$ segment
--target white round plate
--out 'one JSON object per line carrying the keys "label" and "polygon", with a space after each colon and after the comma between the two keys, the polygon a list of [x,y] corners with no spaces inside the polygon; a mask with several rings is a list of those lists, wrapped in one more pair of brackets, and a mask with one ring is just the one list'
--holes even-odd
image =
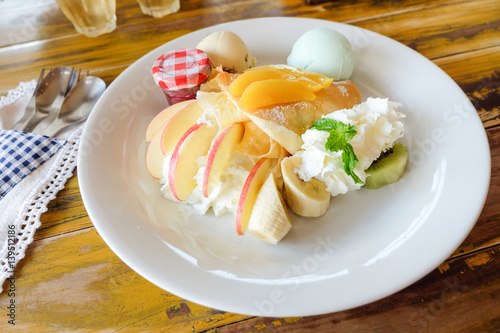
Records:
{"label": "white round plate", "polygon": [[[413,283],[437,267],[457,248],[467,235],[480,214],[488,189],[490,173],[490,152],[483,126],[474,108],[455,82],[430,61],[402,44],[373,32],[345,24],[313,19],[283,17],[245,20],[223,24],[196,31],[169,42],[147,54],[126,69],[109,87],[99,101],[87,122],[82,138],[78,163],[78,174],[82,197],[90,218],[106,243],[131,268],[156,285],[187,300],[224,311],[257,316],[307,316],[345,310],[381,299]],[[358,85],[363,97],[386,97],[402,103],[401,111],[407,115],[404,141],[409,147],[409,165],[403,178],[397,183],[378,190],[360,190],[333,198],[330,209],[320,218],[301,218],[293,215],[294,228],[278,245],[269,245],[250,236],[236,236],[233,216],[214,217],[212,213],[201,217],[189,206],[172,203],[161,197],[159,184],[149,175],[145,165],[145,130],[152,117],[167,106],[166,99],[151,77],[151,65],[163,52],[183,47],[195,47],[202,37],[212,31],[229,30],[238,34],[248,46],[260,64],[285,63],[293,44],[305,31],[317,27],[327,27],[338,30],[350,40],[355,53],[356,68],[351,79]]]}

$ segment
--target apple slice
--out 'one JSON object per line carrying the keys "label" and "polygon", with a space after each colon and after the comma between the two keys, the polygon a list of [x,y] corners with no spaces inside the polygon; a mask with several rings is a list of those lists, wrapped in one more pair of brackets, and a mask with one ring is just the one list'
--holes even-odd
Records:
{"label": "apple slice", "polygon": [[152,177],[156,179],[160,179],[163,175],[163,161],[165,157],[162,152],[161,145],[162,133],[160,129],[154,136],[150,143],[147,151],[146,160],[146,165],[148,170]]}
{"label": "apple slice", "polygon": [[187,105],[176,113],[167,123],[162,133],[161,146],[162,151],[163,155],[169,154],[173,151],[180,139],[187,130],[196,123],[198,119],[202,116],[204,110],[200,106],[197,101],[195,101]]}
{"label": "apple slice", "polygon": [[188,101],[183,101],[169,106],[159,113],[152,119],[147,128],[146,133],[146,141],[148,142],[152,140],[155,135],[159,130],[163,129],[165,124],[180,110],[190,103],[194,102],[194,100],[186,100]]}
{"label": "apple slice", "polygon": [[216,138],[210,150],[205,168],[203,182],[203,195],[208,198],[209,189],[214,183],[218,182],[223,171],[230,157],[236,146],[242,139],[244,130],[244,126],[240,123],[234,123],[225,127]]}
{"label": "apple slice", "polygon": [[169,178],[168,180],[170,189],[173,195],[178,201],[185,201],[197,185],[194,178],[199,169],[196,162],[196,159],[207,154],[210,148],[215,133],[215,127],[210,127],[205,123],[196,123],[189,128],[181,137],[174,149],[170,160],[169,169]]}
{"label": "apple slice", "polygon": [[271,170],[272,163],[273,159],[265,158],[261,158],[254,166],[248,175],[239,198],[236,215],[236,230],[238,235],[243,235],[246,231],[253,207],[258,193]]}

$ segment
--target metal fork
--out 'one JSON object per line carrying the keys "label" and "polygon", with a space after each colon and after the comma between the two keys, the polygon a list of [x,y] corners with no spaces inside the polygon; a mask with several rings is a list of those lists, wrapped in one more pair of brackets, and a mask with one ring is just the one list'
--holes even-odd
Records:
{"label": "metal fork", "polygon": [[[54,101],[51,105],[47,116],[35,126],[32,132],[38,134],[45,134],[46,131],[50,126],[58,117],[65,97],[76,85],[80,81],[81,67],[75,77],[75,72],[72,67],[72,75],[69,77],[64,89],[61,89],[58,95]],[[88,75],[89,71],[87,70],[82,79]]]}
{"label": "metal fork", "polygon": [[[35,111],[36,103],[36,97],[38,90],[40,87],[44,77],[45,69],[46,68],[42,68],[35,88],[33,94],[26,107],[23,115],[20,120],[17,121],[14,125],[12,129],[15,130],[21,131],[26,125],[29,119],[31,118]],[[50,68],[49,71],[51,70]]]}

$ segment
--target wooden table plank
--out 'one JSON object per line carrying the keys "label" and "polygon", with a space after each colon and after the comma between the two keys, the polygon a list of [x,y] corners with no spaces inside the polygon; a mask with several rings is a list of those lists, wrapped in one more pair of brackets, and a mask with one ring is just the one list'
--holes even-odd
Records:
{"label": "wooden table plank", "polygon": [[[356,25],[377,32],[394,39],[410,47],[430,59],[434,59],[446,56],[497,46],[500,27],[500,2],[496,0],[483,0],[479,1],[468,1],[451,5],[431,8],[415,12],[410,12],[356,23]],[[446,21],[446,25],[441,24]]]}
{"label": "wooden table plank", "polygon": [[467,95],[478,112],[486,129],[500,124],[500,46],[489,48],[452,56],[436,59],[434,62],[457,82]]}

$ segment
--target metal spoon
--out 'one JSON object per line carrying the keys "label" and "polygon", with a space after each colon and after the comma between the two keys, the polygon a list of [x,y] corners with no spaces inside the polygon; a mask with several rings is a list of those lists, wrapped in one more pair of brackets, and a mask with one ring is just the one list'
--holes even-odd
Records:
{"label": "metal spoon", "polygon": [[21,131],[27,123],[28,121],[35,112],[36,106],[36,96],[39,92],[40,91],[43,79],[44,78],[45,68],[42,68],[34,91],[32,96],[29,101],[25,109],[23,116],[16,122],[12,128],[14,130],[16,130]]}
{"label": "metal spoon", "polygon": [[37,89],[36,98],[36,104],[35,111],[25,124],[21,129],[26,132],[32,131],[38,123],[48,115],[51,107],[56,99],[60,99],[64,97],[71,87],[75,77],[75,73],[73,69],[65,66],[60,66],[51,70],[47,76],[42,81],[39,89]]}
{"label": "metal spoon", "polygon": [[66,97],[62,105],[58,117],[53,121],[51,125],[47,127],[43,134],[50,136],[55,136],[62,131],[72,126],[80,123],[86,120],[97,101],[106,88],[105,82],[100,78],[91,76],[87,76],[76,84]]}

